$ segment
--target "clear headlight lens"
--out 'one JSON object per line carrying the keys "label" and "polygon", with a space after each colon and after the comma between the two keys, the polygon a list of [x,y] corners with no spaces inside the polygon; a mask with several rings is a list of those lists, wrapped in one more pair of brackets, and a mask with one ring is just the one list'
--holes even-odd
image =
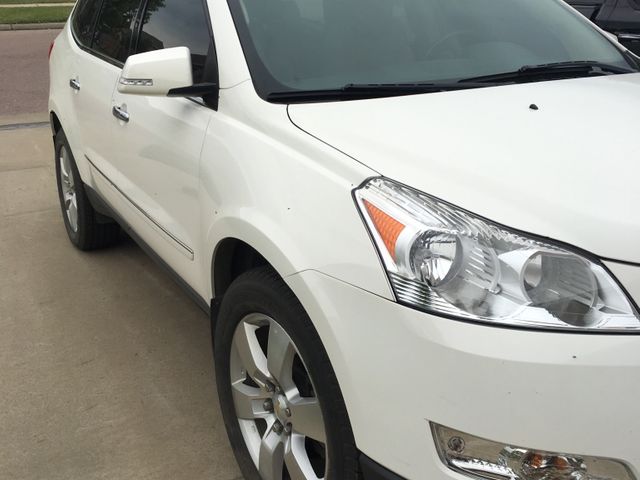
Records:
{"label": "clear headlight lens", "polygon": [[404,304],[431,312],[470,320],[514,326],[572,330],[627,331],[639,329],[640,323],[636,310],[616,281],[601,263],[560,246],[504,228],[432,197],[391,181],[378,177],[356,191],[356,199],[380,252],[398,301]]}
{"label": "clear headlight lens", "polygon": [[474,478],[494,480],[633,480],[635,477],[624,463],[612,459],[536,450],[491,441],[436,424],[431,424],[436,446],[441,459],[450,469]]}

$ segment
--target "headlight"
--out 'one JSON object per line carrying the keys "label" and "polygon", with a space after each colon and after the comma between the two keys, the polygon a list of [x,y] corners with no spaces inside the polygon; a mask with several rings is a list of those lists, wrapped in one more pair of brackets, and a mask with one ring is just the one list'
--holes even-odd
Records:
{"label": "headlight", "polygon": [[570,330],[625,331],[640,329],[640,322],[636,310],[614,278],[600,262],[561,246],[497,225],[447,203],[389,180],[377,178],[356,191],[356,199],[380,253],[398,301],[409,306],[442,315],[500,325]]}

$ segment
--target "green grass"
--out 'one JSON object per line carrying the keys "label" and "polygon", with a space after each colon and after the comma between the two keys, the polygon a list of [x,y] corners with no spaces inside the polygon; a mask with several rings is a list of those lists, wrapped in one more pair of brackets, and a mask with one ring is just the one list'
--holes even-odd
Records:
{"label": "green grass", "polygon": [[36,23],[63,22],[67,20],[72,7],[18,7],[14,8],[0,8],[0,24],[13,24]]}
{"label": "green grass", "polygon": [[75,3],[75,0],[0,0],[0,5],[19,4],[24,4],[45,3]]}

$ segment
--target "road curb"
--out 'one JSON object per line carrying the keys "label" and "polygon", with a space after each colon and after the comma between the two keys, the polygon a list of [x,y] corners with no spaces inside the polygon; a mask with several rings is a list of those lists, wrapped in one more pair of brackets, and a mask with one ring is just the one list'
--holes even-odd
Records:
{"label": "road curb", "polygon": [[[14,115],[0,115],[0,130],[6,129],[10,125],[14,126],[15,125],[33,124],[48,123],[49,121],[49,115],[47,110],[41,112],[20,114]],[[0,144],[2,143],[0,140]]]}
{"label": "road curb", "polygon": [[7,31],[30,30],[39,30],[58,29],[62,29],[65,25],[64,21],[63,23],[36,23],[14,24],[0,24],[0,31]]}

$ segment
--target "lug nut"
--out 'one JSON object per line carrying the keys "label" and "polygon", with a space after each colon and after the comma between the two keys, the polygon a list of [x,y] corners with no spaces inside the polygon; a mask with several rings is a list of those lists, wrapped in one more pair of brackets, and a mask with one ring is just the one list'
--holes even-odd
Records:
{"label": "lug nut", "polygon": [[267,399],[263,402],[263,406],[264,410],[269,411],[273,411],[273,403],[271,399]]}
{"label": "lug nut", "polygon": [[286,408],[285,411],[285,413],[287,417],[291,417],[292,414],[290,408]]}
{"label": "lug nut", "polygon": [[292,430],[292,426],[290,423],[285,426],[285,433],[287,434],[291,434]]}
{"label": "lug nut", "polygon": [[282,433],[284,429],[283,425],[278,421],[276,421],[273,427],[274,432],[279,435],[282,434]]}

